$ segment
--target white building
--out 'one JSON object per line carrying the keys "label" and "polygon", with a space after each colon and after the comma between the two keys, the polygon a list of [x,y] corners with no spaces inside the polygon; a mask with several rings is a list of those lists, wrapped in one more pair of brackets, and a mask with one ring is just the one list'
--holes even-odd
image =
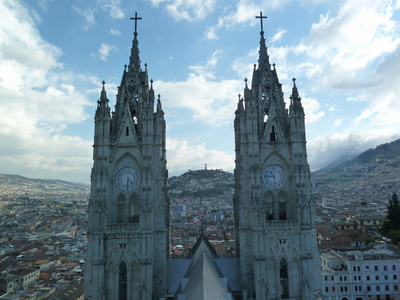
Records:
{"label": "white building", "polygon": [[38,269],[34,269],[24,268],[26,269],[12,270],[7,273],[7,277],[15,280],[16,288],[17,289],[21,289],[26,290],[30,287],[36,284],[37,279],[40,274],[40,270]]}
{"label": "white building", "polygon": [[400,256],[392,251],[388,250],[385,243],[378,243],[372,248],[366,251],[354,251],[340,252],[331,249],[321,253],[323,295],[325,300],[359,300],[392,299],[394,295],[399,293],[400,283]]}

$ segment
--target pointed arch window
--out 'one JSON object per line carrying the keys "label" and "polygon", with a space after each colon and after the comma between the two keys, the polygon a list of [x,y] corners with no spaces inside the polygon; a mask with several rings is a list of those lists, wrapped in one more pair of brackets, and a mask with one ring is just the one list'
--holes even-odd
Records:
{"label": "pointed arch window", "polygon": [[279,220],[286,220],[287,218],[286,207],[286,203],[284,202],[279,202]]}
{"label": "pointed arch window", "polygon": [[277,140],[277,133],[275,132],[275,128],[273,125],[272,128],[270,135],[270,142],[276,142]]}
{"label": "pointed arch window", "polygon": [[125,205],[126,199],[124,195],[120,195],[118,198],[117,203],[117,223],[124,223],[125,221],[125,211],[126,213]]}
{"label": "pointed arch window", "polygon": [[[139,263],[135,262],[132,264],[131,273],[132,279],[130,282],[131,295],[132,299],[142,299],[143,296],[145,299],[146,291],[142,289],[141,291],[140,284],[140,267]],[[142,293],[142,296],[139,294]]]}
{"label": "pointed arch window", "polygon": [[274,205],[273,196],[269,194],[266,194],[264,198],[264,206],[265,220],[268,221],[273,220],[275,219],[274,214]]}
{"label": "pointed arch window", "polygon": [[138,199],[136,196],[132,196],[130,199],[130,213],[129,222],[132,223],[139,223],[139,216],[140,204]]}
{"label": "pointed arch window", "polygon": [[125,262],[122,261],[119,267],[119,295],[118,299],[121,300],[127,300],[127,267],[125,263]]}
{"label": "pointed arch window", "polygon": [[282,299],[289,298],[289,284],[288,279],[289,281],[288,270],[288,266],[287,261],[283,258],[280,262],[279,270],[280,278],[281,297]]}
{"label": "pointed arch window", "polygon": [[279,220],[286,220],[288,219],[287,204],[287,197],[285,193],[284,192],[280,192],[278,195],[278,214]]}

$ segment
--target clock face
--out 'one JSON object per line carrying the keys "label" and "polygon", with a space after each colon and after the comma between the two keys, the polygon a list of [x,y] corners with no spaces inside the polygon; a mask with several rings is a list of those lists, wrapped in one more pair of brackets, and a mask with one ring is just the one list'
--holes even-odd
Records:
{"label": "clock face", "polygon": [[127,191],[132,191],[138,186],[140,181],[140,177],[139,172],[132,168],[123,168],[117,173],[116,178],[116,183],[119,188],[124,191],[129,192]]}
{"label": "clock face", "polygon": [[267,167],[264,171],[263,176],[263,180],[266,186],[272,189],[277,189],[281,188],[284,184],[286,180],[286,174],[284,170],[280,167],[276,165],[272,165]]}

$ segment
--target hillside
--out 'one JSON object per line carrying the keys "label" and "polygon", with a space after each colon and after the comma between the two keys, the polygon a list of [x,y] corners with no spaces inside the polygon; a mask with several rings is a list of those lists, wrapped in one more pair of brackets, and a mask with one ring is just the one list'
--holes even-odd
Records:
{"label": "hillside", "polygon": [[[354,158],[341,163],[334,163],[329,167],[312,173],[313,192],[317,198],[330,197],[352,201],[386,201],[391,193],[400,191],[400,139],[389,143],[383,144],[368,150]],[[196,199],[223,199],[223,201],[232,201],[234,182],[233,174],[220,170],[196,170],[187,172],[179,176],[170,177],[168,181],[171,204],[178,203],[183,199],[197,201]],[[75,183],[59,180],[34,179],[16,175],[0,174],[0,197],[28,197],[40,199],[48,198],[67,199],[85,199],[89,197],[90,185]]]}
{"label": "hillside", "polygon": [[27,197],[39,199],[67,199],[76,200],[87,199],[89,195],[90,186],[85,184],[68,182],[67,181],[46,179],[34,179],[16,175],[0,174],[0,197],[5,197],[9,198],[18,197]]}
{"label": "hillside", "polygon": [[227,172],[220,170],[198,170],[194,171],[189,171],[179,176],[170,177],[168,181],[169,187],[169,194],[171,198],[176,199],[188,197],[199,198],[206,198],[215,197],[227,194],[231,195],[233,192],[234,182],[232,173]]}
{"label": "hillside", "polygon": [[400,139],[389,143],[380,145],[375,148],[367,150],[356,157],[331,168],[327,168],[312,173],[312,180],[315,186],[313,192],[317,194],[353,201],[372,201],[376,202],[387,201],[390,194],[394,192],[399,192],[400,188]]}

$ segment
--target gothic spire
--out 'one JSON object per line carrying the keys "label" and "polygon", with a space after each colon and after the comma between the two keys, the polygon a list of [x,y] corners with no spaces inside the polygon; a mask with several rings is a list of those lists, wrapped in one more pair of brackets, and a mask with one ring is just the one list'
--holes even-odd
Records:
{"label": "gothic spire", "polygon": [[135,25],[134,38],[132,44],[129,69],[130,71],[133,67],[135,71],[136,69],[137,74],[139,73],[140,69],[140,56],[139,58],[140,51],[139,51],[137,35],[138,35],[137,30],[137,21],[142,19],[141,17],[137,17],[137,12],[135,12],[135,17],[129,19],[134,20],[135,20]]}
{"label": "gothic spire", "polygon": [[259,60],[259,70],[263,70],[265,67],[266,65],[269,69],[270,62],[269,64],[269,56],[268,54],[264,36],[263,23],[263,19],[267,18],[267,16],[263,16],[262,13],[263,12],[260,12],[260,16],[257,16],[255,17],[260,19],[261,27],[260,36],[260,41]]}
{"label": "gothic spire", "polygon": [[109,100],[108,100],[105,88],[105,82],[103,79],[102,83],[103,85],[101,93],[100,98],[97,102],[98,104],[98,108],[97,106],[95,117],[103,117],[108,115],[109,118],[110,110],[110,109],[108,105]]}
{"label": "gothic spire", "polygon": [[302,112],[304,115],[304,111],[301,102],[301,98],[300,98],[296,84],[296,78],[291,79],[293,80],[292,94],[290,98],[291,100],[291,111],[293,108],[293,110]]}

